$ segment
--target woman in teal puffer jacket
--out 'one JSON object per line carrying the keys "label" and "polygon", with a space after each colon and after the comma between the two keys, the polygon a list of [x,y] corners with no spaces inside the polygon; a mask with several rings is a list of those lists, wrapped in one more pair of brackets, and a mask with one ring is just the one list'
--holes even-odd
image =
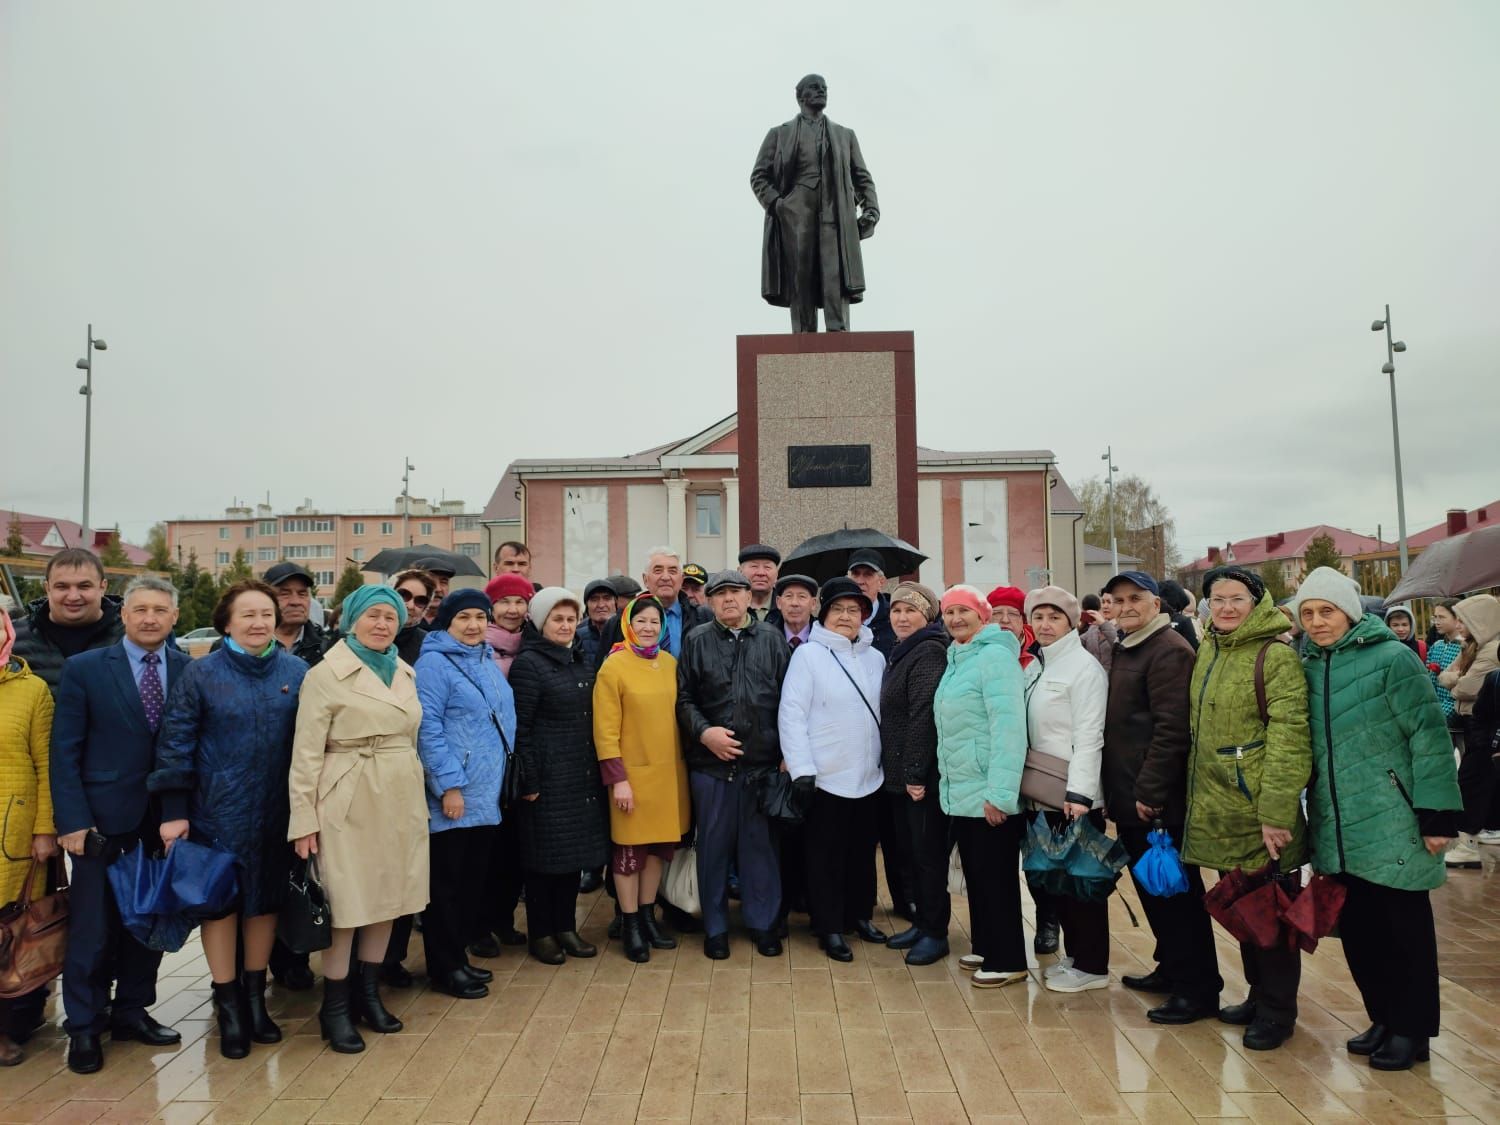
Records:
{"label": "woman in teal puffer jacket", "polygon": [[968,890],[973,953],[960,958],[961,967],[974,973],[974,987],[999,987],[1027,977],[1027,960],[1021,913],[1018,852],[1025,829],[1021,816],[1019,786],[1026,753],[1027,735],[1018,639],[990,622],[991,608],[975,588],[959,584],[941,597],[942,619],[954,642],[947,651],[947,667],[934,696],[940,804],[950,818]]}
{"label": "woman in teal puffer jacket", "polygon": [[1315,870],[1337,876],[1349,891],[1339,928],[1349,966],[1373,1026],[1347,1043],[1350,1053],[1369,1056],[1372,1068],[1402,1070],[1428,1058],[1428,1039],[1439,1031],[1438,965],[1430,892],[1446,878],[1442,854],[1458,832],[1455,811],[1462,807],[1451,743],[1434,689],[1420,661],[1376,616],[1363,613],[1357,583],[1335,569],[1314,569],[1299,588],[1294,608],[1310,642],[1305,654],[1313,759],[1308,808]]}

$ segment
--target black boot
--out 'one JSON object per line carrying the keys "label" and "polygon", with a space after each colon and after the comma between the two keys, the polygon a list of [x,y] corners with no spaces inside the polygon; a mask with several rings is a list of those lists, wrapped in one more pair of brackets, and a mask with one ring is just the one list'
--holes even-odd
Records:
{"label": "black boot", "polygon": [[264,995],[267,982],[266,970],[247,971],[243,975],[243,986],[249,1019],[250,1039],[259,1044],[272,1044],[282,1041],[282,1030],[270,1017],[266,1009]]}
{"label": "black boot", "polygon": [[1409,1069],[1417,1062],[1426,1062],[1430,1059],[1429,1043],[1427,1037],[1412,1037],[1393,1033],[1388,1035],[1384,1043],[1370,1055],[1370,1066],[1374,1069],[1385,1071],[1397,1071]]}
{"label": "black boot", "polygon": [[557,941],[567,956],[578,958],[587,958],[594,957],[597,953],[597,947],[583,940],[575,930],[561,932],[555,935]]}
{"label": "black boot", "polygon": [[628,960],[638,964],[650,961],[650,947],[642,931],[639,912],[622,913],[621,939],[623,951]]}
{"label": "black boot", "polygon": [[662,930],[655,914],[656,903],[641,903],[639,911],[641,930],[643,935],[652,948],[664,950],[677,948],[677,941]]}
{"label": "black boot", "polygon": [[1348,1040],[1346,1044],[1347,1051],[1351,1054],[1359,1056],[1370,1056],[1383,1045],[1388,1036],[1388,1030],[1385,1025],[1377,1023],[1368,1028],[1365,1032]]}
{"label": "black boot", "polygon": [[318,1014],[322,1037],[328,1041],[333,1051],[348,1054],[362,1052],[366,1046],[354,1025],[351,1015],[351,983],[349,979],[333,980],[325,978],[323,984],[323,1000]]}
{"label": "black boot", "polygon": [[362,962],[357,963],[358,989],[353,999],[354,1016],[375,1032],[385,1034],[400,1032],[403,1028],[403,1023],[384,1008],[379,991],[381,975],[381,964]]}
{"label": "black boot", "polygon": [[237,980],[225,983],[213,983],[212,992],[220,1040],[220,1053],[224,1058],[237,1059],[246,1057],[250,1051],[250,1032],[247,1008],[241,983]]}

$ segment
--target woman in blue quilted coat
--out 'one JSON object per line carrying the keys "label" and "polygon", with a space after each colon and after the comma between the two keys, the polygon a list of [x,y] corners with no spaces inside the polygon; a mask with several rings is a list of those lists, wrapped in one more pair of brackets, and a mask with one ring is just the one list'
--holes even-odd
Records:
{"label": "woman in blue quilted coat", "polygon": [[[168,699],[157,741],[155,769],[148,777],[148,789],[162,797],[161,839],[166,847],[182,836],[233,855],[237,861],[238,899],[228,915],[202,923],[202,944],[210,967],[222,1056],[245,1058],[251,1043],[279,1043],[282,1033],[266,1012],[263,995],[276,921],[289,876],[291,849],[285,838],[290,814],[288,780],[297,707],[308,665],[277,645],[274,633],[281,616],[275,590],[264,582],[249,579],[230,586],[216,605],[211,623],[226,638],[223,647],[188,666]],[[243,978],[236,970],[236,954],[243,937]]]}
{"label": "woman in blue quilted coat", "polygon": [[1435,691],[1422,664],[1375,615],[1364,613],[1355,581],[1331,568],[1317,568],[1301,583],[1294,606],[1310,641],[1304,657],[1313,754],[1308,813],[1315,870],[1337,876],[1348,890],[1339,926],[1348,965],[1365,1005],[1372,1026],[1346,1044],[1351,1054],[1369,1056],[1373,1069],[1402,1070],[1428,1058],[1428,1039],[1439,1032],[1438,964],[1430,891],[1445,880],[1443,853],[1457,835],[1456,810],[1462,808],[1452,747]]}
{"label": "woman in blue quilted coat", "polygon": [[941,598],[942,619],[953,641],[947,651],[947,667],[934,697],[940,804],[950,819],[967,885],[973,952],[960,958],[960,967],[973,972],[974,987],[998,987],[1026,978],[1028,965],[1022,921],[1018,855],[1024,830],[1019,789],[1028,744],[1018,639],[990,622],[991,610],[985,598],[972,586],[958,585]]}

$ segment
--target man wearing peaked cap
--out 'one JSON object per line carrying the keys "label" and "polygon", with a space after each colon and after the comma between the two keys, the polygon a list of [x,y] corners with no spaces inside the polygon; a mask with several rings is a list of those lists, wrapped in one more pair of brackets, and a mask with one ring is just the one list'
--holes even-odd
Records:
{"label": "man wearing peaked cap", "polygon": [[706,569],[697,563],[689,562],[682,567],[683,586],[682,588],[689,601],[696,605],[706,605],[706,595],[704,589],[708,576]]}
{"label": "man wearing peaked cap", "polygon": [[779,577],[775,587],[776,609],[780,616],[782,632],[793,650],[809,639],[813,620],[818,608],[819,586],[815,580],[805,575],[791,574]]}
{"label": "man wearing peaked cap", "polygon": [[874,647],[888,660],[897,640],[889,622],[890,596],[883,591],[886,584],[885,563],[883,555],[877,550],[866,548],[851,552],[846,576],[855,581],[872,603],[872,613],[865,623],[872,631]]}
{"label": "man wearing peaked cap", "polygon": [[780,616],[773,603],[773,593],[779,572],[781,555],[775,548],[764,544],[750,544],[741,549],[738,556],[739,569],[750,581],[751,597],[750,612],[757,620],[780,626]]}

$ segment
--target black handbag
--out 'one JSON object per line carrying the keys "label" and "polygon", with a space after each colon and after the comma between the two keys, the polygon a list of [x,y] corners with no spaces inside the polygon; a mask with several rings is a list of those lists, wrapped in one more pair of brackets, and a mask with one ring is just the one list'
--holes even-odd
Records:
{"label": "black handbag", "polygon": [[332,937],[332,919],[324,889],[313,872],[311,861],[295,859],[290,873],[286,898],[277,916],[277,936],[286,947],[298,954],[309,954],[330,948]]}
{"label": "black handbag", "polygon": [[802,823],[811,805],[815,786],[811,777],[794,781],[786,771],[775,770],[764,774],[760,780],[758,799],[760,809],[768,818],[790,825],[796,825]]}

